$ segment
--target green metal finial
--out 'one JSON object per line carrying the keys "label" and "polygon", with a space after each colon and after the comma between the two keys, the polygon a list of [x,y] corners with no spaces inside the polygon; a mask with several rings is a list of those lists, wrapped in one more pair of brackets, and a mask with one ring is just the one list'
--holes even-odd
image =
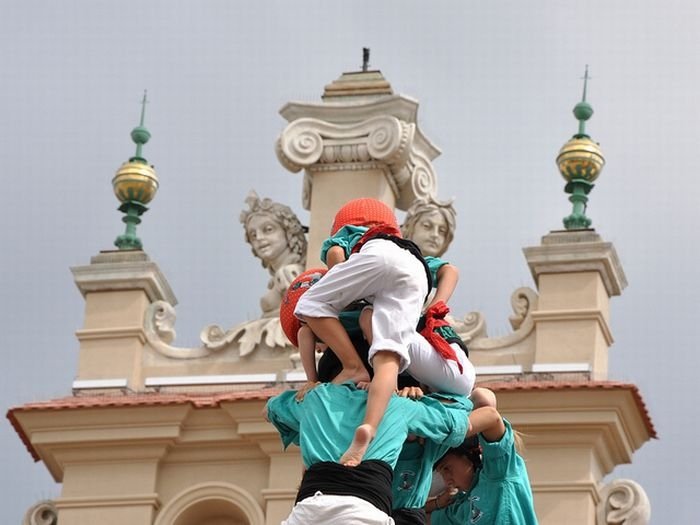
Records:
{"label": "green metal finial", "polygon": [[136,234],[136,226],[141,223],[141,216],[149,209],[145,206],[154,198],[158,188],[158,180],[153,166],[149,165],[142,155],[142,146],[150,140],[151,134],[144,126],[145,106],[147,102],[147,92],[144,91],[140,121],[139,125],[132,130],[131,137],[137,147],[135,156],[121,166],[112,181],[115,194],[122,203],[118,210],[126,215],[121,219],[126,225],[125,232],[116,239],[114,244],[121,250],[142,249],[142,242]]}
{"label": "green metal finial", "polygon": [[578,133],[563,146],[557,158],[557,164],[562,175],[567,181],[565,192],[571,195],[569,199],[573,206],[572,213],[562,221],[567,230],[589,228],[593,222],[586,215],[586,210],[588,199],[588,195],[594,186],[593,182],[596,180],[605,163],[600,147],[585,133],[585,123],[593,114],[593,109],[586,99],[587,94],[588,70],[587,64],[583,80],[584,80],[582,100],[574,108],[573,112],[579,123]]}
{"label": "green metal finial", "polygon": [[148,130],[144,125],[145,112],[145,108],[148,101],[147,98],[147,90],[144,90],[144,93],[142,101],[142,106],[140,124],[132,130],[131,135],[133,141],[136,145],[136,155],[129,160],[132,161],[147,163],[146,159],[142,155],[142,146],[147,143],[151,136],[150,132]]}
{"label": "green metal finial", "polygon": [[573,110],[574,115],[579,122],[579,128],[576,138],[585,137],[589,137],[585,132],[585,123],[593,114],[593,107],[586,101],[587,89],[587,83],[589,78],[588,71],[588,65],[586,65],[585,74],[583,78],[584,82],[583,90],[582,101],[577,104],[576,105]]}

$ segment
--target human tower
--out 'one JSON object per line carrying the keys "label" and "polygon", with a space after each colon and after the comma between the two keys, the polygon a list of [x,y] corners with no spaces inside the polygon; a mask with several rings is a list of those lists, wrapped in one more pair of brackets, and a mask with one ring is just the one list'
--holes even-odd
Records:
{"label": "human tower", "polygon": [[[269,400],[265,414],[278,430],[285,446],[294,444],[300,447],[304,471],[294,507],[284,525],[319,524],[537,524],[526,467],[515,447],[515,434],[508,421],[497,412],[495,395],[485,388],[475,388],[475,370],[468,358],[468,350],[446,320],[448,302],[458,283],[458,269],[439,257],[424,256],[416,244],[402,237],[394,212],[387,205],[375,199],[366,198],[349,201],[337,212],[328,238],[323,242],[320,259],[328,267],[308,270],[294,280],[281,302],[280,317],[285,334],[299,349],[307,381],[298,391],[289,390]],[[444,483],[432,496],[433,471],[439,472]],[[317,366],[315,352],[324,352]]]}

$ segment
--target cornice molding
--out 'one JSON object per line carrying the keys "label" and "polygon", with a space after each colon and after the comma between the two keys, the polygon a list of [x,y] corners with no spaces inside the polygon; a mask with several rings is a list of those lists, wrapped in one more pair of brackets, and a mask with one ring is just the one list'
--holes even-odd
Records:
{"label": "cornice molding", "polygon": [[176,306],[177,300],[167,280],[156,263],[150,260],[147,254],[141,251],[111,251],[102,253],[91,258],[91,264],[83,266],[77,266],[70,268],[76,284],[83,296],[93,292],[132,290],[143,290],[151,302],[162,300]]}
{"label": "cornice molding", "polygon": [[597,322],[606,342],[608,346],[612,345],[614,341],[608,321],[600,310],[594,309],[571,309],[567,310],[550,310],[546,311],[540,310],[536,310],[531,313],[531,317],[535,324],[540,322],[555,321],[569,321],[592,320]]}
{"label": "cornice molding", "polygon": [[600,236],[591,231],[573,232],[553,232],[543,237],[541,246],[525,247],[523,251],[534,280],[539,284],[539,276],[543,274],[557,274],[595,271],[599,273],[609,296],[619,296],[627,285],[627,280],[617,253],[612,243],[600,241]]}
{"label": "cornice molding", "polygon": [[125,506],[129,507],[138,506],[148,506],[157,510],[161,507],[161,503],[158,494],[153,493],[149,494],[139,494],[112,496],[95,496],[73,497],[62,497],[55,500],[55,505],[58,510],[67,509],[94,508],[115,507]]}

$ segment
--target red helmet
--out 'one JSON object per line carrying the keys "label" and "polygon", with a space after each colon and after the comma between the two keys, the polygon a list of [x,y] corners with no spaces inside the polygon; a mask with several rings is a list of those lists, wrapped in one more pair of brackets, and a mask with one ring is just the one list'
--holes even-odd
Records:
{"label": "red helmet", "polygon": [[336,213],[330,234],[333,235],[345,225],[362,226],[370,227],[380,224],[387,224],[394,227],[398,230],[399,226],[393,210],[383,202],[372,198],[360,198],[349,201]]}
{"label": "red helmet", "polygon": [[294,346],[298,346],[297,333],[301,325],[301,321],[294,315],[294,311],[301,296],[328,271],[324,268],[308,269],[294,279],[282,298],[280,306],[280,324],[285,334]]}

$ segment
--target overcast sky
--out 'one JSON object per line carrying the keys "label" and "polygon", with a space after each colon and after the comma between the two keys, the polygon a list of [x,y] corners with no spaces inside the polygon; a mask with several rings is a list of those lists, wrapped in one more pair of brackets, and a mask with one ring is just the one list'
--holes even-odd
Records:
{"label": "overcast sky", "polygon": [[[356,1],[74,2],[0,0],[0,152],[4,226],[0,230],[1,349],[5,364],[0,390],[3,407],[68,395],[76,371],[78,344],[73,332],[82,325],[84,303],[68,271],[111,245],[123,228],[110,182],[117,168],[135,152],[128,133],[138,122],[143,88],[150,92],[145,123],[153,134],[143,153],[156,168],[162,186],[138,230],[147,252],[160,266],[178,297],[177,346],[196,345],[200,328],[213,322],[228,327],[258,315],[258,301],[268,277],[245,243],[238,217],[249,189],[290,205],[306,223],[309,214],[301,208],[301,175],[287,172],[274,157],[273,142],[286,124],[277,111],[289,100],[319,101],[324,85],[361,65],[361,47],[371,47],[371,65],[381,70],[396,91],[420,100],[419,127],[444,152],[434,163],[439,179],[439,197],[456,199],[458,230],[447,258],[461,269],[461,282],[451,305],[457,316],[477,309],[485,314],[491,335],[507,334],[511,291],[520,286],[534,286],[521,250],[560,225],[570,208],[554,161],[559,149],[578,128],[571,110],[580,97],[585,64],[590,64],[588,99],[595,111],[586,129],[601,144],[607,163],[590,197],[588,212],[598,233],[616,246],[630,285],[611,305],[611,325],[615,341],[610,353],[610,378],[638,384],[661,439],[644,445],[630,466],[616,468],[611,477],[629,477],[642,484],[650,496],[654,524],[697,523],[695,504],[700,485],[696,450],[697,412],[690,381],[697,375],[698,213],[700,174],[695,157],[700,150],[700,5],[696,1],[478,2]],[[0,523],[15,524],[38,499],[58,497],[60,490],[42,464],[35,464],[6,420],[0,427],[1,460]]]}

